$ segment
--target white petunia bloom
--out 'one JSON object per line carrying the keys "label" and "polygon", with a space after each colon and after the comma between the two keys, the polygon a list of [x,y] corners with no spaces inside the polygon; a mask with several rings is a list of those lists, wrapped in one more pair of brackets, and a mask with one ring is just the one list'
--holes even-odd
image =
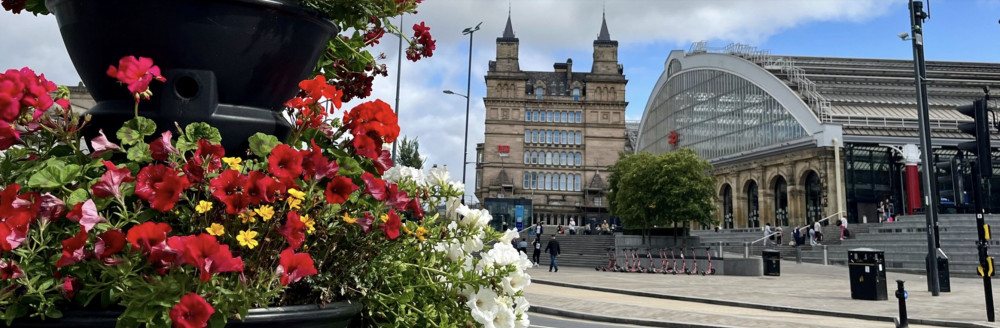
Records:
{"label": "white petunia bloom", "polygon": [[528,268],[532,267],[533,263],[532,262],[528,257],[526,253],[521,253],[519,254],[519,258],[516,264],[515,265],[518,271],[522,272],[526,270]]}
{"label": "white petunia bloom", "polygon": [[459,181],[450,181],[449,183],[453,190],[465,190],[465,184]]}
{"label": "white petunia bloom", "polygon": [[432,185],[437,186],[443,187],[449,184],[450,180],[450,174],[446,168],[442,167],[436,167],[430,169],[427,178],[427,182]]}
{"label": "white petunia bloom", "polygon": [[461,203],[461,199],[457,198],[450,198],[445,201],[446,207],[446,217],[450,218],[453,220],[458,220],[457,214],[460,214],[460,212],[468,210],[468,207]]}
{"label": "white petunia bloom", "polygon": [[520,237],[519,232],[514,229],[509,229],[506,231],[504,231],[504,233],[500,240],[502,242],[507,241],[505,242],[509,242],[512,240],[519,239]]}
{"label": "white petunia bloom", "polygon": [[386,181],[391,182],[398,183],[401,181],[409,179],[418,185],[423,185],[425,182],[425,177],[423,171],[412,167],[402,166],[395,166],[385,171],[382,178]]}
{"label": "white petunia bloom", "polygon": [[527,299],[523,296],[519,296],[514,299],[514,310],[515,314],[520,314],[525,313],[529,310],[530,305]]}
{"label": "white petunia bloom", "polygon": [[517,319],[514,324],[514,328],[526,328],[530,327],[530,321],[526,313],[521,315],[520,319]]}
{"label": "white petunia bloom", "polygon": [[465,239],[463,246],[464,251],[468,253],[477,252],[482,250],[484,246],[482,239],[474,237],[470,237]]}
{"label": "white petunia bloom", "polygon": [[468,299],[466,304],[469,308],[474,319],[478,322],[485,325],[494,321],[497,311],[498,305],[497,301],[498,295],[492,290],[490,288],[482,287],[477,293],[465,295]]}
{"label": "white petunia bloom", "polygon": [[502,278],[502,282],[501,284],[503,288],[506,293],[512,295],[517,293],[521,291],[530,284],[530,276],[526,273],[516,271],[512,272],[510,276]]}
{"label": "white petunia bloom", "polygon": [[513,265],[519,262],[520,254],[510,243],[505,243],[501,242],[494,244],[494,248],[487,252],[487,253],[496,265],[502,266]]}
{"label": "white petunia bloom", "polygon": [[493,327],[513,328],[515,325],[515,316],[510,306],[502,306],[497,308],[495,315],[493,319]]}
{"label": "white petunia bloom", "polygon": [[448,245],[447,256],[451,261],[456,262],[462,261],[466,253],[463,251],[462,244],[457,239],[453,239]]}

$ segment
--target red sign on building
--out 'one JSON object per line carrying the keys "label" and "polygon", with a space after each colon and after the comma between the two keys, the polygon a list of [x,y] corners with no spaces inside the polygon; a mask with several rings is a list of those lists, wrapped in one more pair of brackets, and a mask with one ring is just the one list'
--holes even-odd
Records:
{"label": "red sign on building", "polygon": [[679,139],[679,134],[675,131],[671,131],[669,135],[669,139],[668,140],[669,144],[676,147],[678,143]]}
{"label": "red sign on building", "polygon": [[510,146],[508,145],[498,145],[497,150],[498,148],[498,152],[504,154],[508,154],[510,151]]}

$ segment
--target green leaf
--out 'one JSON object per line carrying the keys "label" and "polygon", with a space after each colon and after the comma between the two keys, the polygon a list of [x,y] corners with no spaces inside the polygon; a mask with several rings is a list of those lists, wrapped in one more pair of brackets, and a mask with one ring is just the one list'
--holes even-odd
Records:
{"label": "green leaf", "polygon": [[73,191],[70,195],[66,202],[67,205],[71,207],[77,204],[85,201],[89,198],[89,194],[86,189],[82,188]]}
{"label": "green leaf", "polygon": [[124,145],[131,145],[142,142],[143,138],[153,134],[156,129],[156,124],[150,119],[142,117],[137,117],[128,121],[117,131],[116,135]]}
{"label": "green leaf", "polygon": [[63,162],[57,159],[51,159],[46,161],[42,169],[31,175],[28,182],[28,186],[34,188],[58,188],[62,186],[71,184],[75,179],[79,177],[82,170],[81,165],[71,164],[67,165]]}
{"label": "green leaf", "polygon": [[251,151],[256,155],[262,158],[266,158],[270,153],[272,149],[281,143],[278,138],[272,135],[268,135],[258,132],[252,136],[248,139]]}
{"label": "green leaf", "polygon": [[196,142],[192,142],[187,140],[184,138],[179,138],[176,143],[175,148],[177,148],[179,152],[184,153],[188,151],[194,150],[198,148]]}
{"label": "green leaf", "polygon": [[340,175],[349,176],[356,176],[361,175],[364,171],[360,166],[357,160],[351,157],[341,157],[336,161],[340,166],[339,171],[338,171]]}
{"label": "green leaf", "polygon": [[213,143],[221,143],[221,135],[218,129],[204,122],[197,122],[187,125],[185,128],[185,137],[188,141],[195,142],[201,139],[205,139]]}
{"label": "green leaf", "polygon": [[49,317],[50,318],[58,319],[63,317],[63,313],[55,307],[53,306],[48,308],[45,312],[45,316]]}
{"label": "green leaf", "polygon": [[149,145],[143,142],[141,142],[129,148],[127,154],[127,158],[131,161],[142,163],[148,162],[152,161],[151,152],[149,148]]}

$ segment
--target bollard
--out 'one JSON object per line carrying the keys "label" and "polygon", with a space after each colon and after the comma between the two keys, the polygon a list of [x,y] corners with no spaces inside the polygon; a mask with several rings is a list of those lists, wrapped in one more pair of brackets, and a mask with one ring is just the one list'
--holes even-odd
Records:
{"label": "bollard", "polygon": [[801,256],[801,251],[800,246],[796,244],[795,249],[796,259],[796,263],[800,264],[802,263]]}
{"label": "bollard", "polygon": [[749,247],[749,243],[748,242],[744,242],[744,258],[748,258],[750,253]]}
{"label": "bollard", "polygon": [[827,245],[822,245],[823,253],[823,264],[825,265],[829,265],[828,260],[828,250]]}
{"label": "bollard", "polygon": [[896,292],[896,296],[899,301],[899,316],[896,320],[896,328],[904,328],[908,327],[908,322],[906,308],[906,302],[907,294],[904,288],[904,280],[896,280],[898,287]]}
{"label": "bollard", "polygon": [[723,250],[723,242],[721,241],[719,241],[719,250],[717,256],[717,257],[722,258]]}

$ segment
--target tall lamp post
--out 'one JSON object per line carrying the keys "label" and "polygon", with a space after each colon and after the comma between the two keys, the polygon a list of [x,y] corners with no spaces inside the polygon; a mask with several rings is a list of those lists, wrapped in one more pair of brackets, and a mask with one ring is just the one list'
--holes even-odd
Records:
{"label": "tall lamp post", "polygon": [[[482,22],[473,27],[465,28],[462,33],[464,35],[469,35],[470,39],[469,54],[467,80],[467,91],[464,95],[453,92],[450,90],[445,90],[444,93],[458,95],[466,98],[465,134],[464,136],[463,153],[463,157],[462,182],[464,186],[466,183],[466,171],[467,163],[466,165],[468,149],[467,145],[468,143],[468,128],[470,104],[471,80],[471,64],[472,54],[473,34],[480,29]],[[462,200],[463,204],[465,199],[463,196]]]}

